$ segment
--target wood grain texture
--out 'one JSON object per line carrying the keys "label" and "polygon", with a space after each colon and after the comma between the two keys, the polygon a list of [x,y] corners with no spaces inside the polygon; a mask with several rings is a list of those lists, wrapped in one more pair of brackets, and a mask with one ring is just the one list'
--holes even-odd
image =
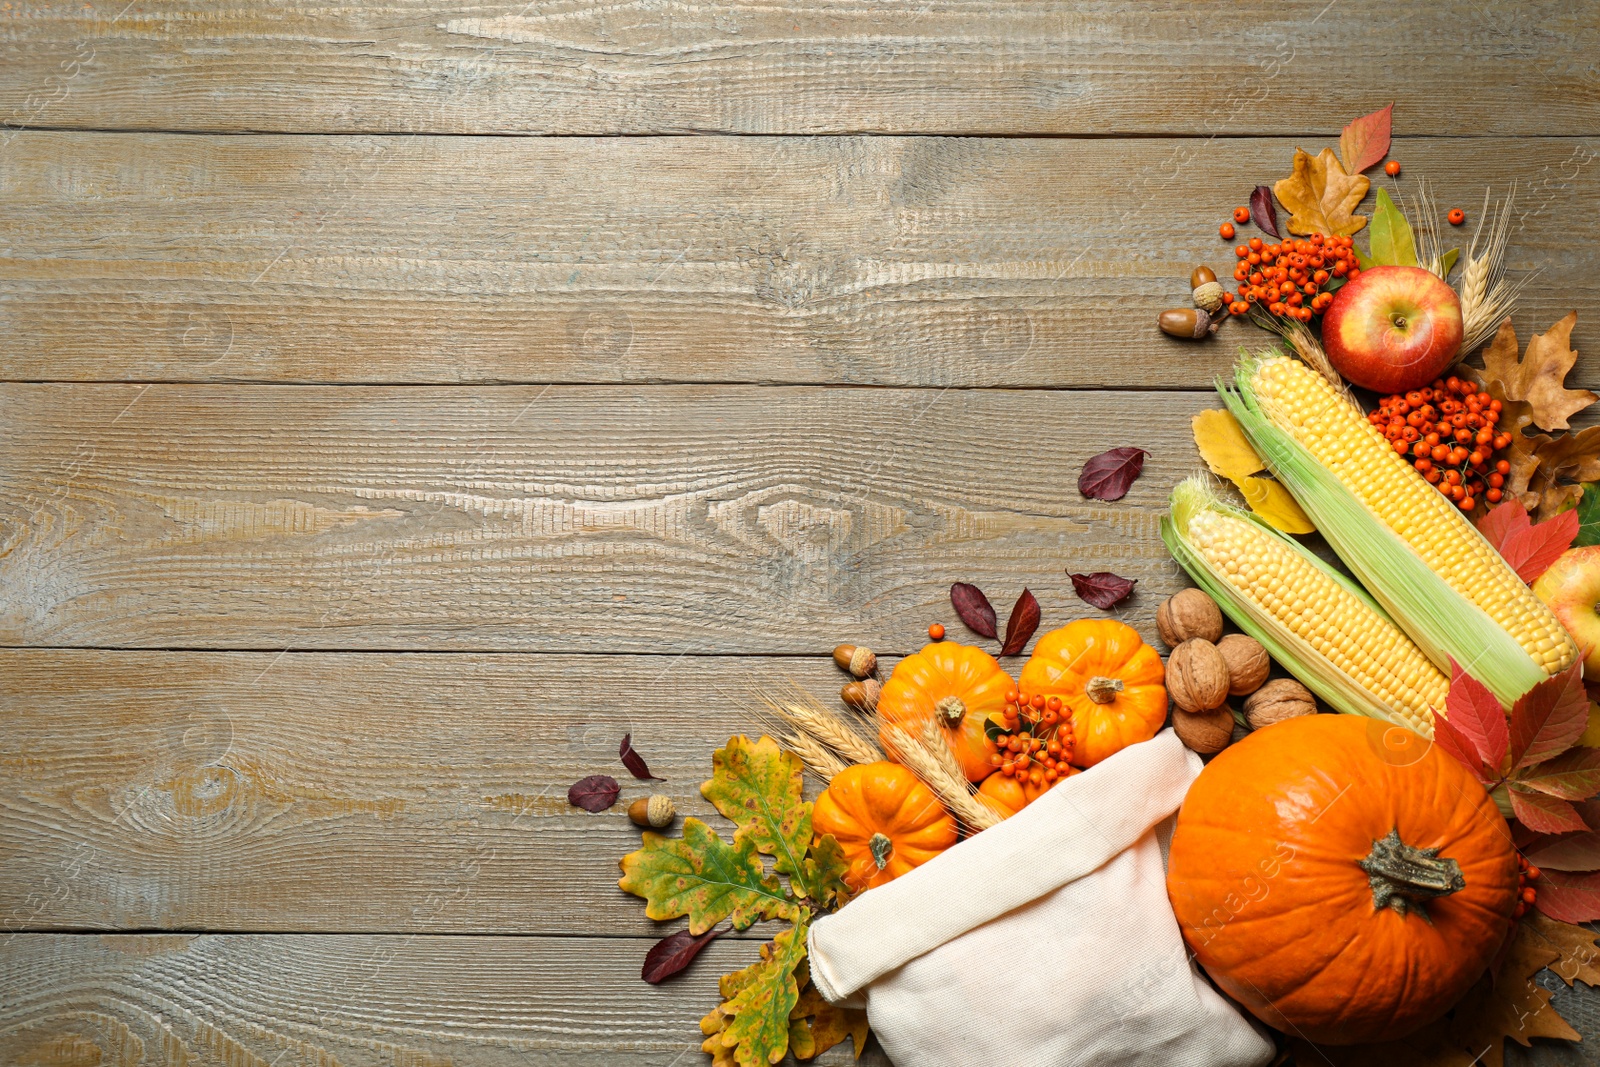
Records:
{"label": "wood grain texture", "polygon": [[[0,940],[0,1062],[17,1067],[585,1067],[682,1067],[704,1064],[697,1021],[717,1003],[717,976],[756,960],[754,943],[713,942],[684,976],[652,988],[637,976],[647,941],[547,938],[360,936],[20,935]],[[831,1067],[855,1061],[842,1046],[811,1062]],[[889,1064],[874,1042],[861,1062],[869,1067]]]}
{"label": "wood grain texture", "polygon": [[[930,621],[952,622],[946,591],[953,580],[975,581],[1005,606],[1026,586],[1041,599],[1047,625],[1093,612],[1075,598],[1067,572],[1116,571],[1141,583],[1117,613],[1153,636],[1154,607],[1182,582],[1156,533],[1170,487],[1198,466],[1189,426],[1193,412],[1216,403],[1208,394],[719,387],[368,388],[235,386],[5,385],[0,393],[0,644],[17,645],[297,649],[431,649],[688,653],[822,653],[846,637],[894,653],[916,647]],[[1115,504],[1084,500],[1075,483],[1085,459],[1128,443],[1151,451],[1141,479]]]}
{"label": "wood grain texture", "polygon": [[811,0],[782,4],[488,0],[447,10],[421,0],[309,3],[183,0],[150,7],[95,0],[66,6],[18,2],[5,9],[0,49],[0,121],[15,125],[139,129],[612,134],[719,130],[742,133],[1145,133],[1178,134],[1332,132],[1357,113],[1328,108],[1330,87],[1359,87],[1341,95],[1367,110],[1395,98],[1400,113],[1441,133],[1597,133],[1596,13],[1592,6],[1543,0],[1511,6],[1453,0],[1411,6],[1365,0],[1230,3],[1226,19],[1172,0],[1152,3],[931,0]]}
{"label": "wood grain texture", "polygon": [[[723,382],[1205,389],[1244,344],[1263,344],[1268,335],[1235,321],[1209,344],[1172,340],[1154,328],[1159,311],[1188,303],[1190,267],[1207,261],[1227,280],[1236,258],[1215,229],[1255,182],[1286,174],[1296,142],[1315,149],[1324,139],[1144,140],[881,138],[676,138],[222,137],[25,132],[0,151],[0,326],[7,338],[0,376],[12,380],[343,382]],[[1584,342],[1600,276],[1600,250],[1572,220],[1600,214],[1600,141],[1589,139],[1421,139],[1401,141],[1403,192],[1431,176],[1441,208],[1462,203],[1476,218],[1485,186],[1521,189],[1509,265],[1543,272],[1516,318],[1523,337],[1580,308],[1578,380],[1600,387],[1600,347]]]}
{"label": "wood grain texture", "polygon": [[[624,815],[627,801],[658,791],[729,838],[732,828],[697,791],[711,773],[711,753],[736,732],[759,737],[764,721],[743,706],[755,685],[783,691],[798,684],[834,704],[842,676],[828,658],[368,654],[182,653],[12,650],[0,654],[0,857],[0,929],[355,931],[661,936],[681,925],[649,921],[640,900],[616,888],[619,858],[639,847],[640,831]],[[599,772],[623,783],[623,801],[606,813],[587,813],[567,803],[571,783]],[[616,752],[625,733],[663,781],[638,782],[623,769]]]}

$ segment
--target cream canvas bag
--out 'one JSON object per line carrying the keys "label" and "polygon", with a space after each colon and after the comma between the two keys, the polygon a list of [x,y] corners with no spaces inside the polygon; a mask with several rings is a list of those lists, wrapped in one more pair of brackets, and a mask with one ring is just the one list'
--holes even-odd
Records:
{"label": "cream canvas bag", "polygon": [[1075,1063],[1105,1067],[1261,1067],[1271,1059],[1275,1046],[1211,987],[1191,964],[1165,891],[1166,852],[1174,814],[1202,764],[1169,729],[1061,783],[1014,817],[962,843],[899,879],[865,893],[835,914],[818,920],[809,934],[810,975],[829,1001],[864,1006],[884,1048],[898,1067],[1054,1067]]}

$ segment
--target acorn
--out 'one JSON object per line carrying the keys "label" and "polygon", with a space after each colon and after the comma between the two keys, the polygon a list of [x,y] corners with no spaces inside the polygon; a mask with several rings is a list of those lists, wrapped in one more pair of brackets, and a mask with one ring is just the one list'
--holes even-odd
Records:
{"label": "acorn", "polygon": [[1173,309],[1162,312],[1157,320],[1160,330],[1169,335],[1186,339],[1201,339],[1216,331],[1218,324],[1204,308]]}
{"label": "acorn", "polygon": [[1190,279],[1193,299],[1195,305],[1205,310],[1210,316],[1215,316],[1228,302],[1225,290],[1218,282],[1214,273],[1208,266],[1200,265],[1193,269]]}
{"label": "acorn", "polygon": [[627,810],[628,818],[638,826],[659,829],[669,826],[675,817],[675,807],[672,799],[664,795],[657,794],[633,801]]}
{"label": "acorn", "polygon": [[848,683],[841,688],[841,698],[844,703],[863,712],[871,713],[875,710],[882,688],[881,683],[872,677]]}
{"label": "acorn", "polygon": [[873,651],[864,647],[847,644],[841,644],[835,648],[832,655],[835,662],[839,667],[857,678],[865,678],[875,672],[877,663],[876,657]]}

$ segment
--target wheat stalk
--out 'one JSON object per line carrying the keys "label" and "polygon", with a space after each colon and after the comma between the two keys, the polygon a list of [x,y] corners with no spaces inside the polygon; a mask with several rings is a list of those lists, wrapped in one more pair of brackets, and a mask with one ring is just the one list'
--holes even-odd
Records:
{"label": "wheat stalk", "polygon": [[796,687],[792,695],[787,698],[776,697],[766,692],[758,692],[757,696],[780,720],[842,758],[848,764],[863,764],[883,760],[884,756],[876,744],[864,737],[842,716],[828,709],[807,692]]}
{"label": "wheat stalk", "polygon": [[931,746],[921,737],[913,735],[897,724],[885,724],[889,739],[901,763],[911,770],[969,830],[976,832],[992,827],[1002,821],[998,813],[974,796],[965,777],[955,763],[947,742],[940,736],[938,744]]}
{"label": "wheat stalk", "polygon": [[806,766],[810,770],[826,783],[831,782],[836,775],[847,769],[847,764],[832,752],[811,737],[801,732],[783,733],[781,737],[784,745],[798,755]]}
{"label": "wheat stalk", "polygon": [[[1461,352],[1470,354],[1493,337],[1504,319],[1510,314],[1522,289],[1537,272],[1532,272],[1512,282],[1504,277],[1503,257],[1510,230],[1511,208],[1515,190],[1513,186],[1512,193],[1490,213],[1490,191],[1486,189],[1483,208],[1468,251],[1458,294],[1461,302],[1464,340]],[[1477,254],[1480,238],[1485,242],[1482,254]]]}

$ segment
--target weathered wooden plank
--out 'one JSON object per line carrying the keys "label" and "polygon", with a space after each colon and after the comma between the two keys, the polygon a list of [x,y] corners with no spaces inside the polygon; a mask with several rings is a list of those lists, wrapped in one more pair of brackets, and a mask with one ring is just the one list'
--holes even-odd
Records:
{"label": "weathered wooden plank", "polygon": [[[1296,141],[880,138],[652,138],[226,137],[21,133],[0,154],[0,327],[7,337],[0,375],[13,380],[237,380],[295,382],[719,382],[1203,388],[1259,330],[1233,322],[1211,343],[1178,342],[1155,331],[1158,311],[1187,303],[1189,267],[1208,260],[1227,280],[1234,259],[1215,229],[1254,182],[1285,174]],[[1599,298],[1600,250],[1569,220],[1600,215],[1599,141],[1578,139],[1404,140],[1402,191],[1431,174],[1442,208],[1460,203],[1477,215],[1484,187],[1522,183],[1511,265],[1544,270],[1517,319],[1524,336]],[[1600,386],[1600,369],[1579,325],[1580,379]]]}
{"label": "weathered wooden plank", "polygon": [[[509,933],[658,936],[673,928],[646,919],[641,901],[616,889],[618,859],[639,846],[639,831],[624,815],[627,800],[659,791],[727,836],[731,828],[699,794],[715,749],[736,732],[758,737],[764,720],[744,707],[756,687],[782,692],[798,684],[832,702],[842,679],[830,660],[708,657],[10,651],[0,655],[0,856],[0,929],[143,929]],[[624,786],[624,801],[606,813],[590,814],[567,804],[567,786],[596,772],[614,775]],[[662,782],[636,782],[621,766],[616,749],[628,733]]]}
{"label": "weathered wooden plank", "polygon": [[[705,1063],[697,1021],[717,1003],[717,976],[756,960],[751,942],[713,943],[683,977],[650,987],[637,976],[647,942],[629,939],[361,936],[17,935],[0,941],[0,1063],[119,1067],[304,1067],[336,1063],[354,1067],[446,1067],[451,1064],[536,1067],[665,1067]],[[811,1061],[831,1066],[855,1062],[844,1047]],[[873,1042],[862,1064],[885,1067],[888,1061]]]}
{"label": "weathered wooden plank", "polygon": [[[1207,394],[719,387],[539,387],[459,388],[64,385],[0,386],[0,589],[0,642],[7,645],[818,654],[847,634],[888,652],[914,648],[930,621],[951,621],[946,592],[952,579],[978,582],[1003,604],[1030,586],[1052,620],[1081,613],[1066,572],[1114,570],[1142,583],[1119,613],[1148,628],[1158,601],[1180,581],[1155,532],[1170,487],[1198,465],[1189,430],[1191,413],[1216,401]],[[1075,488],[1082,462],[1104,449],[1134,443],[1152,452],[1143,476],[1121,502],[1086,501]]]}
{"label": "weathered wooden plank", "polygon": [[720,130],[743,133],[1256,133],[1335,132],[1349,116],[1328,109],[1329,87],[1370,87],[1364,105],[1398,100],[1400,113],[1441,133],[1597,133],[1596,13],[1590,5],[1543,1],[1510,6],[1446,0],[1418,7],[1372,0],[1253,2],[1230,5],[1226,18],[1207,18],[1190,4],[939,0],[811,0],[774,6],[748,2],[556,3],[493,0],[446,12],[422,0],[319,4],[191,0],[150,7],[97,0],[74,5],[13,4],[0,44],[0,120],[13,125],[139,129],[608,134]]}

